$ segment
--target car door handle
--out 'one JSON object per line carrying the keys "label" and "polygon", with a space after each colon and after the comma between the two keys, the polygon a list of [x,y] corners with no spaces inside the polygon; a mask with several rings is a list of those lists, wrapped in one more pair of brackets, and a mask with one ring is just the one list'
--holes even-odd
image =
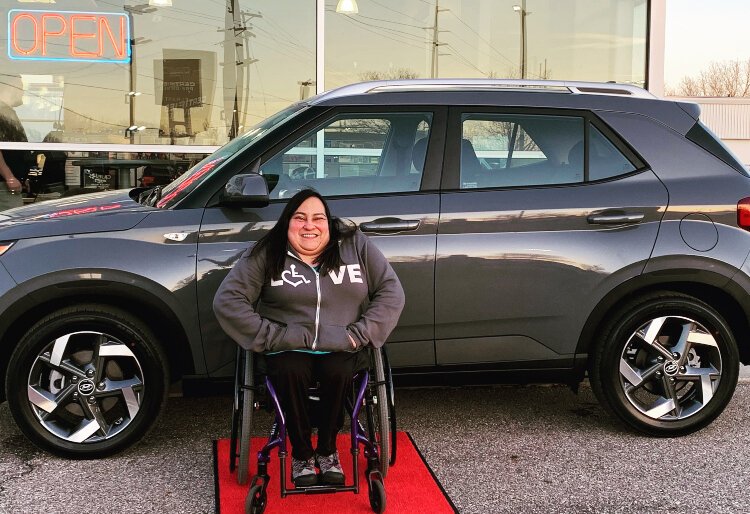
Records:
{"label": "car door handle", "polygon": [[420,222],[419,220],[404,220],[396,218],[383,218],[368,222],[364,222],[359,225],[361,230],[364,232],[376,232],[380,233],[387,232],[391,232],[412,231],[418,229]]}
{"label": "car door handle", "polygon": [[621,211],[619,212],[605,211],[605,212],[589,215],[587,218],[588,223],[593,224],[615,225],[624,224],[635,224],[641,222],[645,217],[644,213],[626,213]]}

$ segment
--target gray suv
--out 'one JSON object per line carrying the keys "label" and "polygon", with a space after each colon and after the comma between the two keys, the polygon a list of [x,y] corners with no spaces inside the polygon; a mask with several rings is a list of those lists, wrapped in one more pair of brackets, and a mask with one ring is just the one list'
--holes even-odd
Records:
{"label": "gray suv", "polygon": [[235,345],[219,328],[211,308],[215,290],[242,252],[270,228],[291,194],[311,186],[329,198],[334,215],[354,221],[390,259],[406,290],[406,308],[388,346],[397,383],[436,382],[556,381],[576,386],[587,376],[604,407],[629,426],[655,436],[683,435],[704,427],[722,412],[735,390],[740,362],[750,363],[750,262],[750,179],[745,169],[699,121],[699,108],[694,104],[660,100],[639,88],[616,84],[482,80],[419,80],[355,84],[323,94],[283,110],[215,152],[169,185],[72,197],[11,210],[0,216],[0,375],[11,412],[24,433],[39,446],[71,458],[109,455],[141,439],[163,408],[169,384],[180,380],[187,391],[233,376]]}

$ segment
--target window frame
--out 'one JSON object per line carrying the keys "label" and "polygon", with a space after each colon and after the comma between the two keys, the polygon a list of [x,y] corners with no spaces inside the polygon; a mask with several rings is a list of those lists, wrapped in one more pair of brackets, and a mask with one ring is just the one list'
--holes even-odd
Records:
{"label": "window frame", "polygon": [[[448,126],[446,137],[444,166],[441,182],[441,192],[466,192],[492,190],[564,187],[576,187],[614,180],[640,173],[649,167],[647,163],[620,137],[606,124],[591,111],[582,109],[540,108],[483,106],[482,105],[453,107],[449,109]],[[463,135],[463,122],[465,116],[480,116],[485,114],[489,116],[518,115],[583,118],[584,141],[584,173],[582,182],[551,184],[510,185],[473,188],[462,188],[460,176],[461,170],[461,142]],[[589,177],[589,162],[590,128],[592,124],[633,165],[634,171],[592,181]]]}

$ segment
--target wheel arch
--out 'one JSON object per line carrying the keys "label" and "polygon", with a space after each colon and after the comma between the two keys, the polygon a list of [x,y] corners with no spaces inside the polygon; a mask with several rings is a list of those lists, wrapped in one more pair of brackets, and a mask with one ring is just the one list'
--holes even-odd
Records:
{"label": "wheel arch", "polygon": [[[157,337],[167,357],[172,382],[180,379],[183,375],[196,373],[192,348],[199,347],[191,343],[189,333],[179,316],[175,300],[169,297],[169,292],[159,292],[160,286],[144,278],[129,275],[117,276],[109,270],[99,270],[93,273],[84,273],[76,269],[74,275],[64,277],[57,273],[55,277],[45,276],[23,285],[26,292],[22,299],[0,314],[0,384],[4,384],[9,358],[26,330],[37,321],[59,309],[80,303],[107,305],[121,309],[137,317],[147,324]],[[102,273],[108,274],[106,278],[81,278],[87,275],[97,276]],[[0,401],[5,399],[4,385],[0,389]]]}
{"label": "wheel arch", "polygon": [[620,285],[603,298],[589,316],[581,333],[575,355],[586,359],[586,369],[588,369],[595,345],[602,335],[602,331],[612,315],[625,303],[643,295],[660,291],[668,291],[690,295],[708,304],[718,311],[726,320],[735,336],[741,362],[750,365],[750,339],[741,335],[750,333],[750,312],[744,309],[740,299],[748,293],[725,275],[708,271],[697,272],[694,268],[683,270],[670,270],[668,276],[661,272],[640,275]]}

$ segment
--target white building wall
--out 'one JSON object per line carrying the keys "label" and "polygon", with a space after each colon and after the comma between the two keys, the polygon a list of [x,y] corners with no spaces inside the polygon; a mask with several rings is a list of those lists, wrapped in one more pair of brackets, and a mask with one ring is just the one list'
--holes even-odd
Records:
{"label": "white building wall", "polygon": [[681,98],[671,97],[670,99],[685,101],[699,104],[701,108],[700,120],[720,137],[723,141],[737,156],[743,164],[750,165],[750,98],[724,98],[690,97]]}

